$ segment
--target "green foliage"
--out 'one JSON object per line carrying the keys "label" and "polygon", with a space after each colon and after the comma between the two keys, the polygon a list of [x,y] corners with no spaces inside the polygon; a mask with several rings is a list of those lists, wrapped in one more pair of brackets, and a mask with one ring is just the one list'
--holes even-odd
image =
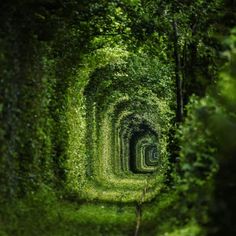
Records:
{"label": "green foliage", "polygon": [[[70,107],[68,111],[69,123],[69,147],[68,151],[69,157],[67,164],[68,172],[68,191],[77,192],[81,198],[97,199],[109,201],[123,201],[127,202],[139,201],[141,195],[144,187],[146,185],[151,189],[146,198],[153,198],[154,194],[154,185],[158,192],[160,188],[155,181],[161,183],[163,179],[161,168],[160,173],[159,182],[156,175],[150,177],[150,181],[142,176],[131,175],[128,170],[128,153],[122,158],[127,159],[125,166],[121,167],[120,160],[121,156],[118,144],[124,138],[118,135],[118,129],[122,129],[127,132],[133,133],[132,128],[128,132],[130,123],[125,122],[128,116],[136,116],[137,121],[136,126],[143,122],[149,122],[154,130],[160,134],[160,143],[161,153],[163,160],[163,165],[167,164],[168,155],[166,151],[167,142],[165,136],[170,126],[168,122],[172,116],[169,106],[172,102],[172,83],[171,79],[172,68],[169,66],[165,66],[155,58],[148,58],[148,55],[143,54],[139,55],[132,54],[124,49],[105,47],[87,56],[84,60],[84,68],[80,69],[78,75],[80,79],[75,87],[71,89],[69,100]],[[123,172],[122,168],[126,169],[129,172]],[[142,106],[146,103],[146,109]],[[78,94],[76,99],[74,93]],[[159,98],[155,97],[157,93]],[[144,98],[145,95],[149,100]],[[106,146],[107,150],[103,151]],[[73,119],[76,115],[77,119]],[[151,183],[147,185],[147,181]]]}
{"label": "green foliage", "polygon": [[194,222],[192,222],[188,224],[180,229],[178,229],[170,233],[166,233],[162,236],[198,236],[202,235],[202,231],[200,227]]}
{"label": "green foliage", "polygon": [[112,206],[108,204],[92,204],[86,203],[82,204],[63,201],[56,198],[55,192],[51,189],[44,185],[39,188],[37,192],[31,192],[25,199],[16,201],[16,202],[8,204],[4,207],[4,212],[1,208],[0,226],[2,235],[36,235],[40,234],[47,235],[69,235],[103,235],[108,233],[111,235],[118,235],[123,232],[125,233],[133,231],[133,226],[135,223],[135,217],[134,208],[125,206],[121,208],[116,206]]}
{"label": "green foliage", "polygon": [[[211,97],[207,97],[199,102],[196,97],[193,97],[188,109],[188,117],[185,122],[179,133],[180,141],[180,146],[182,150],[180,154],[181,168],[185,175],[184,180],[190,182],[190,185],[197,185],[202,186],[201,178],[204,183],[207,179],[211,179],[214,174],[217,170],[217,164],[215,158],[216,153],[217,149],[217,138],[212,135],[210,128],[210,124],[211,120],[208,120],[208,117],[213,115],[215,112],[219,112],[220,109]],[[192,182],[191,181],[191,177],[193,177]]]}
{"label": "green foliage", "polygon": [[[235,231],[234,227],[230,228],[227,227],[234,217],[234,213],[228,209],[230,208],[234,209],[235,205],[230,197],[235,190],[230,186],[235,180],[235,162],[234,158],[235,148],[235,104],[236,100],[234,95],[236,91],[235,82],[235,43],[234,30],[232,34],[226,41],[230,49],[223,54],[230,56],[229,62],[225,65],[224,70],[221,74],[217,86],[217,92],[214,91],[209,95],[202,99],[192,98],[192,102],[189,106],[188,111],[188,116],[178,135],[180,142],[181,149],[180,154],[180,187],[181,191],[185,191],[188,201],[203,212],[207,216],[205,220],[210,221],[209,233],[215,235],[222,234],[222,232],[228,232],[229,235],[233,235]],[[227,210],[229,215],[227,222],[220,220],[221,215],[226,214]],[[202,215],[196,217],[204,224]],[[212,218],[209,219],[209,211]]]}
{"label": "green foliage", "polygon": [[[234,214],[229,209],[234,207],[234,199],[227,193],[235,191],[235,101],[236,88],[235,79],[235,30],[226,41],[224,57],[228,60],[216,86],[213,82],[216,77],[220,63],[217,50],[221,48],[218,37],[221,27],[226,34],[234,21],[230,1],[213,0],[206,2],[200,0],[192,2],[139,0],[105,1],[32,1],[0,2],[0,55],[0,201],[0,235],[132,235],[140,222],[139,235],[205,235],[205,224],[209,233],[219,232],[234,235],[235,229],[226,226],[233,225]],[[193,96],[187,107],[188,114],[184,124],[178,128],[179,162],[170,164],[171,155],[177,150],[170,150],[171,130],[178,129],[172,125],[175,106],[174,64],[173,51],[174,40],[173,21],[178,25],[177,47],[179,51],[185,103],[193,93],[203,96],[211,83],[214,89],[203,99]],[[220,214],[228,214],[228,219],[220,221]],[[223,23],[223,19],[230,19]]]}

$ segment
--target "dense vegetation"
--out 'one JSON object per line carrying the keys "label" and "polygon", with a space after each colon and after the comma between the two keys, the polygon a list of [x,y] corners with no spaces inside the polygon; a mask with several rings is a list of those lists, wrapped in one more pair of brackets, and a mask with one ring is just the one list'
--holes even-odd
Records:
{"label": "dense vegetation", "polygon": [[232,0],[187,1],[137,0],[88,0],[63,0],[11,0],[0,3],[0,179],[0,235],[51,235],[118,235],[198,236],[235,235],[236,187],[236,48],[236,2]]}

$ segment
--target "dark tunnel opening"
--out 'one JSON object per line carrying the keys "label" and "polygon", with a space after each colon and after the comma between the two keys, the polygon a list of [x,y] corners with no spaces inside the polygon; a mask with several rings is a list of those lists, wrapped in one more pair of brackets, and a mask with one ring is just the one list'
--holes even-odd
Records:
{"label": "dark tunnel opening", "polygon": [[[156,167],[158,164],[158,155],[159,157],[157,143],[158,141],[156,132],[152,130],[149,126],[145,124],[141,124],[138,128],[138,129],[133,132],[129,141],[129,148],[130,146],[129,155],[129,165],[130,171],[136,174],[152,173],[156,170],[152,167]],[[137,168],[138,164],[142,168]],[[145,139],[149,138],[149,141],[145,140]],[[141,142],[141,144],[138,143]]]}

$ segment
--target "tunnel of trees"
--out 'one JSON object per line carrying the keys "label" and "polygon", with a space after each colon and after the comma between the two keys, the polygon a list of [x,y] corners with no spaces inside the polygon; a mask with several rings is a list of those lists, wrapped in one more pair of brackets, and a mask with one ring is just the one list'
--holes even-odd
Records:
{"label": "tunnel of trees", "polygon": [[31,236],[35,235],[62,236],[107,236],[137,235],[150,236],[236,236],[236,48],[236,0],[186,1],[180,0],[30,0],[0,1],[0,193],[0,236]]}

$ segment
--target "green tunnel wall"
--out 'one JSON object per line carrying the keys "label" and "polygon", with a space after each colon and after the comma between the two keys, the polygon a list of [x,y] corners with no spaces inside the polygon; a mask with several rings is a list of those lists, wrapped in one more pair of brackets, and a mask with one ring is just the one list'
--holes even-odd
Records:
{"label": "green tunnel wall", "polygon": [[[147,68],[144,74],[137,71],[137,77],[132,79],[132,65],[134,59],[142,60],[135,55],[127,58],[121,63],[108,64],[101,68],[94,68],[94,71],[90,72],[88,78],[86,78],[83,87],[78,81],[70,91],[68,113],[69,140],[68,153],[68,188],[72,191],[77,193],[80,198],[91,199],[113,202],[139,202],[143,193],[143,189],[146,189],[145,201],[153,199],[157,195],[160,190],[165,177],[165,169],[168,164],[167,141],[167,134],[169,126],[169,122],[172,116],[168,99],[162,95],[158,96],[159,88],[162,79],[160,74],[160,81],[156,80],[156,83],[150,86],[148,78],[151,68]],[[158,152],[158,162],[146,159],[151,158],[145,153],[145,149],[151,145],[154,145]],[[159,65],[157,64],[158,69],[162,72]],[[146,82],[143,83],[144,78]]]}
{"label": "green tunnel wall", "polygon": [[[140,230],[141,235],[153,234],[173,231],[186,225],[191,229],[195,227],[195,222],[186,220],[190,213],[179,205],[182,201],[174,189],[168,189],[170,165],[168,147],[168,135],[174,114],[172,109],[174,101],[173,88],[173,69],[171,64],[164,64],[157,59],[142,53],[132,53],[123,48],[115,48],[105,47],[89,54],[85,54],[79,63],[66,57],[55,57],[56,53],[49,44],[22,36],[24,38],[16,45],[14,57],[7,56],[1,58],[2,62],[8,69],[3,71],[4,97],[2,116],[5,131],[1,133],[3,155],[0,161],[1,189],[1,201],[4,207],[0,208],[1,222],[0,231],[13,235],[32,235],[36,232],[45,235],[101,235],[105,234],[118,235],[133,235],[137,221],[137,206],[142,205],[142,226]],[[176,215],[184,219],[181,225],[176,219]],[[8,41],[6,52],[11,46],[11,41]]]}
{"label": "green tunnel wall", "polygon": [[[66,0],[9,0],[0,2],[0,232],[0,236],[106,236],[133,236],[136,230],[140,236],[236,236],[235,221],[236,171],[235,158],[236,108],[235,59],[235,28],[222,46],[223,39],[235,25],[235,0],[195,1],[154,1],[124,0],[120,1]],[[180,127],[175,123],[174,115],[176,107],[174,79],[179,75],[183,80],[183,92],[186,111],[185,120]],[[220,50],[224,51],[225,71],[216,79],[224,63],[220,55]],[[190,97],[193,93],[204,98]]]}

